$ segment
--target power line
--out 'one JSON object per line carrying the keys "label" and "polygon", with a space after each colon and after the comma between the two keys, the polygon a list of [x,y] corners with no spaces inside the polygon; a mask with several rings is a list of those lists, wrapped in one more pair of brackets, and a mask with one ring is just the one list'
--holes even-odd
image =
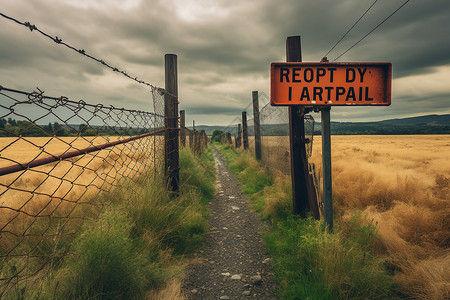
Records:
{"label": "power line", "polygon": [[152,88],[152,90],[158,89],[159,90],[163,90],[149,83],[139,79],[130,75],[125,71],[111,65],[107,63],[103,60],[86,53],[85,49],[78,49],[64,42],[57,36],[54,37],[44,32],[28,22],[22,22],[12,17],[6,15],[0,12],[0,16],[1,16],[18,24],[22,25],[26,27],[31,31],[36,31],[55,42],[56,44],[63,45],[72,50],[93,60],[99,63],[112,70],[121,74],[129,79],[133,80],[138,83],[143,84]]}
{"label": "power line", "polygon": [[345,38],[348,34],[359,22],[368,12],[375,4],[378,0],[375,0],[370,6],[363,14],[351,27],[336,43],[324,56],[325,57],[327,57],[330,52]]}
{"label": "power line", "polygon": [[381,22],[368,33],[359,40],[349,48],[341,54],[335,59],[332,61],[334,62],[337,60],[353,48],[366,38],[368,36],[372,33],[385,22],[403,7],[411,0],[407,0],[398,8]]}

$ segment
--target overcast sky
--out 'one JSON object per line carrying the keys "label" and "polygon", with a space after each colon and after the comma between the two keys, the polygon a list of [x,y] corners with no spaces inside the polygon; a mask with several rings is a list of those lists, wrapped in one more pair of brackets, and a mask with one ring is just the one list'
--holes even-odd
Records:
{"label": "overcast sky", "polygon": [[[178,66],[180,109],[185,109],[188,125],[195,119],[196,124],[215,125],[228,125],[251,103],[251,92],[255,90],[270,94],[270,63],[285,61],[285,41],[288,36],[301,35],[303,61],[318,62],[375,0],[255,0],[249,1],[233,0],[1,0],[0,11],[23,22],[27,21],[53,36],[57,36],[67,43],[156,86],[164,87],[164,53],[178,54]],[[450,0],[412,0],[361,43],[339,59],[339,62],[391,62],[393,66],[392,105],[388,107],[334,107],[331,114],[333,121],[371,121],[428,114],[450,114]],[[50,96],[66,96],[73,100],[82,99],[87,102],[149,111],[153,109],[149,88],[130,80],[20,25],[0,17],[0,86],[30,91],[38,87]],[[328,56],[331,62],[406,1],[404,0],[379,0],[370,11],[350,33]]]}

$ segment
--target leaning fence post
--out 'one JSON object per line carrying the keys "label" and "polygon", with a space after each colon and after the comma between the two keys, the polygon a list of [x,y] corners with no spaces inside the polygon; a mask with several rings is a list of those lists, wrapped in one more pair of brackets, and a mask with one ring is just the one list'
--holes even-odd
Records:
{"label": "leaning fence post", "polygon": [[260,127],[259,106],[258,91],[253,91],[252,94],[253,106],[254,124],[255,144],[255,155],[257,160],[261,160],[262,156],[261,155],[261,138]]}
{"label": "leaning fence post", "polygon": [[178,96],[177,73],[177,56],[174,54],[166,54],[165,57],[165,121],[165,172],[169,190],[177,193],[179,189],[179,154],[178,131]]}
{"label": "leaning fence post", "polygon": [[243,143],[244,149],[246,150],[249,148],[248,137],[247,120],[247,116],[245,111],[243,112],[242,113],[242,119]]}
{"label": "leaning fence post", "polygon": [[180,137],[181,145],[183,148],[186,147],[186,138],[185,121],[185,110],[180,110]]}

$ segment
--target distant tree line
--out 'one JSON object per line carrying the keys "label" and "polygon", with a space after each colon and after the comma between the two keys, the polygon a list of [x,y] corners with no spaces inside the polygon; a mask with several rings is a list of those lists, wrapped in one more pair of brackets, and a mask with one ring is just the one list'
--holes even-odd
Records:
{"label": "distant tree line", "polygon": [[64,125],[57,122],[49,123],[46,125],[37,125],[30,121],[0,118],[0,137],[12,137],[21,135],[25,137],[37,137],[60,136],[93,136],[102,135],[106,136],[137,135],[146,133],[156,129],[142,128],[134,128],[114,127],[114,128],[98,126],[91,126],[87,124],[73,125]]}

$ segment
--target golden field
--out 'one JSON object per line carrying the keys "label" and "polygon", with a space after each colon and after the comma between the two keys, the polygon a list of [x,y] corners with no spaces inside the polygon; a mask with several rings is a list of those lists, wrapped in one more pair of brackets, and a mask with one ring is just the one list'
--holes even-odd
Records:
{"label": "golden field", "polygon": [[[96,196],[128,181],[134,180],[141,174],[148,174],[152,170],[157,170],[164,161],[162,136],[152,136],[146,138],[108,148],[7,175],[0,176],[0,257],[24,257],[31,256],[54,257],[54,252],[65,251],[66,245],[60,241],[61,237],[73,236],[86,218],[96,217],[98,210],[94,207],[104,205],[100,197]],[[20,163],[25,164],[32,160],[47,157],[106,143],[116,140],[120,137],[60,137],[56,138],[38,137],[20,138],[0,138],[0,168]],[[14,258],[0,262],[0,278],[7,278],[18,271],[11,271],[7,268],[27,273],[26,269],[38,268],[38,266],[25,267],[21,262]],[[42,265],[48,260],[43,259]]]}
{"label": "golden field", "polygon": [[[377,224],[380,242],[379,249],[380,255],[384,256],[395,271],[395,278],[402,291],[419,299],[444,299],[450,297],[450,252],[449,246],[450,224],[450,135],[366,136],[332,136],[332,153],[333,203],[336,217],[341,221],[337,223],[342,225],[357,211],[361,211],[368,221]],[[263,149],[263,160],[275,176],[283,177],[289,170],[289,144],[288,137],[262,137]],[[312,157],[308,161],[315,163],[318,175],[321,176],[321,136],[314,136]]]}
{"label": "golden field", "polygon": [[[159,137],[150,137],[140,141],[134,141],[98,151],[37,167],[27,171],[18,172],[0,177],[0,204],[4,206],[17,207],[22,206],[24,201],[29,200],[21,192],[13,189],[33,191],[36,196],[40,194],[48,194],[56,198],[63,198],[67,200],[77,200],[81,194],[85,197],[100,190],[108,190],[113,183],[123,177],[133,177],[136,172],[140,172],[142,164],[150,164],[155,162],[155,156],[160,156]],[[118,137],[60,137],[56,138],[28,137],[23,139],[11,138],[0,138],[0,168],[18,163],[26,163],[34,159],[38,159],[86,148],[91,146],[104,144],[118,139]]]}

